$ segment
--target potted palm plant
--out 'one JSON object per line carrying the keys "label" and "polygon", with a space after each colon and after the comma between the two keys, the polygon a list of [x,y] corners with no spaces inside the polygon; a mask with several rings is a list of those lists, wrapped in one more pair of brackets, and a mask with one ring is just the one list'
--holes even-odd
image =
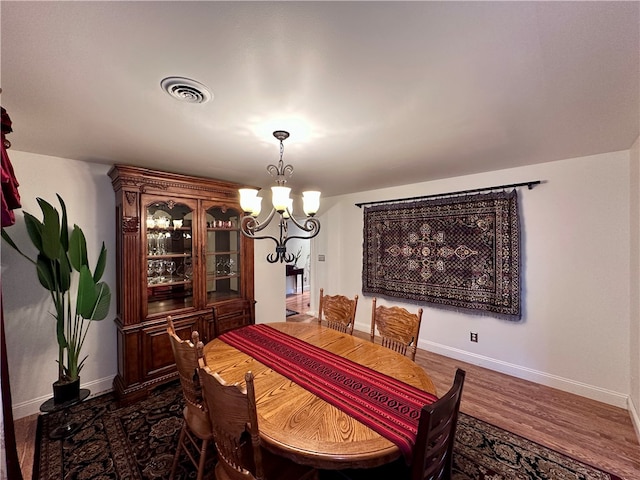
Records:
{"label": "potted palm plant", "polygon": [[[20,249],[3,228],[1,234],[3,239],[21,255],[35,266],[39,283],[49,292],[56,311],[51,313],[56,322],[56,336],[59,349],[58,364],[58,379],[53,383],[54,403],[60,403],[79,398],[80,372],[87,357],[81,358],[81,352],[91,321],[104,319],[109,313],[111,294],[108,285],[100,281],[105,269],[107,252],[103,241],[95,268],[92,273],[88,261],[86,239],[81,228],[76,224],[69,235],[66,206],[62,198],[57,195],[62,211],[62,218],[53,206],[41,198],[37,198],[43,217],[42,222],[29,213],[24,212],[25,225],[31,242],[38,251],[37,259],[32,259]],[[73,299],[71,290],[75,287],[75,312],[72,308]]]}

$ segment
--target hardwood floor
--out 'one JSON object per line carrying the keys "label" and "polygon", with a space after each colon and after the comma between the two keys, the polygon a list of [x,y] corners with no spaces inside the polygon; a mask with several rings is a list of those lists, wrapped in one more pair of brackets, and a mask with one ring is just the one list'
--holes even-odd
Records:
{"label": "hardwood floor", "polygon": [[[640,446],[629,415],[626,410],[540,385],[419,349],[415,360],[431,375],[440,395],[451,387],[456,368],[462,368],[467,372],[461,408],[464,412],[582,461],[601,468],[628,480],[640,480]],[[37,415],[16,420],[16,435],[24,479],[29,480],[31,476]],[[299,316],[288,318],[292,320],[304,320],[308,307],[309,293],[287,296],[287,308],[300,312]],[[356,335],[368,339],[368,332],[355,331]]]}
{"label": "hardwood floor", "polygon": [[640,480],[640,446],[628,411],[596,401],[500,373],[418,349],[416,360],[431,376],[440,395],[450,388],[457,367],[462,368],[467,372],[461,406],[461,411],[589,464],[599,467],[628,480]]}
{"label": "hardwood floor", "polygon": [[296,311],[300,314],[304,314],[309,311],[310,307],[309,303],[310,301],[310,296],[309,292],[305,292],[300,294],[290,294],[286,296],[286,308],[290,310]]}

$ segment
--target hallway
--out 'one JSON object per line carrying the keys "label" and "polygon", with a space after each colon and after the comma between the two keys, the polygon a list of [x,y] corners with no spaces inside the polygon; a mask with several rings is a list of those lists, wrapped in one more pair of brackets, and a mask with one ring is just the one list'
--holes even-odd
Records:
{"label": "hallway", "polygon": [[309,301],[310,303],[310,294],[308,290],[306,292],[294,294],[290,294],[286,296],[286,308],[297,312],[300,314],[304,314],[310,310]]}

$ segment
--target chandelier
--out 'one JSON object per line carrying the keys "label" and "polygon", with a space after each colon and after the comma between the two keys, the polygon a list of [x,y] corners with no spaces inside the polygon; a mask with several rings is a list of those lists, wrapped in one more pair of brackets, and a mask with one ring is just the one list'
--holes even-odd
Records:
{"label": "chandelier", "polygon": [[[271,239],[276,243],[275,252],[269,253],[266,258],[269,263],[284,262],[288,263],[293,261],[295,257],[293,253],[286,253],[286,243],[290,240],[295,238],[305,240],[313,238],[320,232],[320,221],[314,217],[318,210],[320,202],[320,191],[309,191],[303,192],[303,208],[306,218],[298,221],[293,215],[293,199],[289,197],[291,189],[285,186],[287,180],[293,173],[293,165],[284,165],[283,160],[284,145],[283,141],[289,137],[289,133],[285,131],[274,131],[273,136],[280,141],[280,157],[277,166],[272,164],[267,166],[267,170],[275,179],[276,185],[272,186],[272,209],[267,218],[260,222],[257,218],[261,211],[262,198],[257,196],[258,189],[239,189],[241,207],[245,213],[241,220],[241,231],[245,236],[255,239]],[[277,213],[279,224],[279,238],[266,235],[258,235],[258,233],[268,226]],[[288,236],[289,223],[290,221],[308,236],[294,235]]]}

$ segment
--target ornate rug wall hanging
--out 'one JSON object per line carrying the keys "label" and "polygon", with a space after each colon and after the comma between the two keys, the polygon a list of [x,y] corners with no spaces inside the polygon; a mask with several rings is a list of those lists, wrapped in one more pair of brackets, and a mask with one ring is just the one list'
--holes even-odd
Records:
{"label": "ornate rug wall hanging", "polygon": [[416,303],[427,303],[442,307],[466,310],[517,320],[521,319],[520,282],[520,232],[516,189],[510,192],[500,192],[369,206],[364,211],[363,294],[403,299]]}

